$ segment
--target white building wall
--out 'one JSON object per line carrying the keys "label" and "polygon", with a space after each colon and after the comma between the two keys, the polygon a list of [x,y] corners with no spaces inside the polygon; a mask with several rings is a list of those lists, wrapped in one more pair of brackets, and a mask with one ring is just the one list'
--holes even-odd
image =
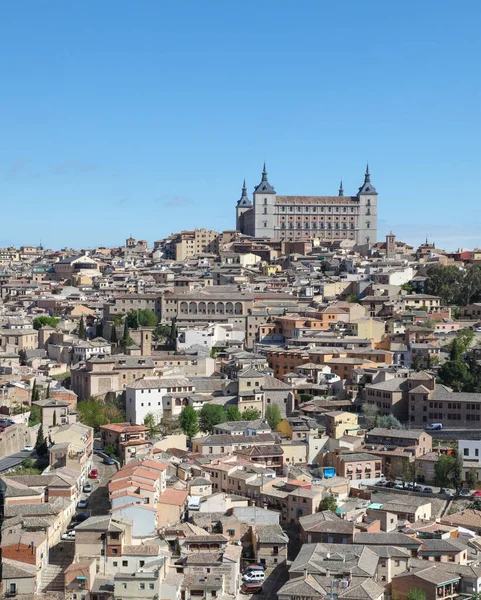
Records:
{"label": "white building wall", "polygon": [[481,458],[481,440],[458,440],[458,454],[464,462],[469,461],[480,462]]}
{"label": "white building wall", "polygon": [[148,413],[153,413],[157,424],[160,422],[163,414],[163,397],[167,392],[167,388],[141,389],[126,388],[126,413],[127,421],[137,424],[143,424],[145,417]]}

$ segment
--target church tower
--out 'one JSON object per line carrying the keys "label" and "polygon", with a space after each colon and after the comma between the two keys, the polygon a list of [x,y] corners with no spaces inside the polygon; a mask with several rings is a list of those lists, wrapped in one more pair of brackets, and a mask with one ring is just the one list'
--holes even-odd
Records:
{"label": "church tower", "polygon": [[369,165],[367,165],[363,184],[359,189],[357,196],[359,204],[357,242],[360,245],[368,244],[371,245],[377,241],[377,208],[378,194],[375,188],[371,182],[371,178],[369,170]]}

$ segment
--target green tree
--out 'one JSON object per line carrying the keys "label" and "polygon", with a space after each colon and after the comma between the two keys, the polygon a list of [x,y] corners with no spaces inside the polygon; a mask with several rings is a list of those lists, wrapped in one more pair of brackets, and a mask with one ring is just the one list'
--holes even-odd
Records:
{"label": "green tree", "polygon": [[47,316],[45,314],[44,316],[36,317],[33,321],[33,325],[34,329],[38,330],[47,325],[54,328],[57,326],[60,320],[59,318]]}
{"label": "green tree", "polygon": [[469,349],[475,337],[474,331],[470,328],[465,328],[461,330],[456,334],[456,339],[459,345],[460,349],[462,353],[466,353]]}
{"label": "green tree", "polygon": [[337,504],[334,497],[330,495],[322,499],[319,505],[318,512],[327,511],[335,512],[337,509]]}
{"label": "green tree", "polygon": [[277,404],[270,404],[265,411],[265,417],[272,431],[275,431],[277,427],[282,420],[281,412]]}
{"label": "green tree", "polygon": [[462,359],[462,355],[463,353],[461,348],[457,337],[455,338],[454,338],[451,344],[450,351],[450,361],[461,361]]}
{"label": "green tree", "polygon": [[457,491],[462,487],[462,462],[461,458],[454,455],[442,455],[440,455],[434,467],[435,477],[435,484],[440,487],[445,487],[452,486]]}
{"label": "green tree", "polygon": [[409,293],[410,294],[414,292],[414,288],[412,283],[410,282],[406,282],[408,283],[405,283],[400,286],[402,290],[403,290]]}
{"label": "green tree", "polygon": [[125,319],[128,325],[132,329],[137,329],[140,327],[154,327],[158,324],[158,319],[154,312],[149,309],[140,309],[138,310],[133,310],[128,313]]}
{"label": "green tree", "polygon": [[391,414],[389,414],[380,417],[379,422],[380,427],[381,427],[389,429],[401,429],[404,427],[403,426],[399,420]]}
{"label": "green tree", "polygon": [[114,326],[119,327],[122,325],[124,318],[122,314],[121,314],[118,313],[113,315],[113,320]]}
{"label": "green tree", "polygon": [[241,414],[242,419],[240,420],[247,421],[251,421],[258,420],[261,416],[261,414],[259,410],[252,408],[243,411]]}
{"label": "green tree", "polygon": [[364,419],[365,429],[372,429],[376,424],[376,415],[378,415],[378,410],[375,404],[364,403],[362,406],[362,411]]}
{"label": "green tree", "polygon": [[358,296],[355,294],[349,294],[346,298],[346,300],[345,301],[349,303],[359,303],[359,296]]}
{"label": "green tree", "polygon": [[471,468],[466,474],[466,483],[468,488],[472,489],[474,488],[478,481],[477,477],[477,473],[475,469]]}
{"label": "green tree", "polygon": [[39,407],[35,405],[31,405],[30,410],[30,414],[29,419],[28,426],[31,427],[41,422],[41,412]]}
{"label": "green tree", "polygon": [[127,320],[124,323],[124,329],[122,341],[123,345],[126,347],[132,346],[134,343],[129,333],[129,326]]}
{"label": "green tree", "polygon": [[112,324],[111,330],[110,341],[112,344],[116,344],[118,340],[117,336],[117,332],[115,324]]}
{"label": "green tree", "polygon": [[425,291],[429,294],[440,296],[444,305],[448,305],[455,304],[459,298],[459,294],[464,278],[464,274],[457,267],[451,266],[443,266],[439,265],[428,269],[427,274],[428,278],[425,284]]}
{"label": "green tree", "polygon": [[51,397],[50,387],[50,383],[49,382],[47,386],[45,398],[48,399]]}
{"label": "green tree", "polygon": [[112,458],[117,459],[119,459],[118,458],[115,447],[111,444],[109,444],[103,447],[103,452]]}
{"label": "green tree", "polygon": [[300,393],[299,396],[300,400],[302,403],[307,402],[313,399],[313,395],[312,394],[304,393]]}
{"label": "green tree", "polygon": [[38,456],[45,456],[48,452],[47,442],[45,439],[43,432],[43,428],[44,427],[40,426],[37,433],[37,437],[35,445],[35,449],[37,453]]}
{"label": "green tree", "polygon": [[212,434],[214,429],[215,425],[225,422],[226,418],[226,413],[223,407],[219,405],[213,404],[205,404],[199,413],[199,428],[203,431]]}
{"label": "green tree", "polygon": [[407,600],[426,600],[426,596],[425,592],[420,589],[416,588],[413,588],[408,591],[407,596]]}
{"label": "green tree", "polygon": [[103,335],[103,326],[102,322],[98,322],[96,325],[95,334],[96,337],[102,337]]}
{"label": "green tree", "polygon": [[145,415],[143,425],[148,428],[148,432],[149,438],[155,438],[158,433],[158,425],[156,422],[154,414],[150,412]]}
{"label": "green tree", "polygon": [[77,405],[77,412],[79,413],[80,421],[84,424],[91,427],[96,431],[98,431],[101,425],[107,424],[104,408],[104,404],[101,400],[91,397],[87,399],[79,401]]}
{"label": "green tree", "polygon": [[82,315],[80,320],[78,334],[79,338],[85,340],[87,339],[87,335],[84,320],[83,315]]}
{"label": "green tree", "polygon": [[176,339],[177,341],[178,334],[176,322],[176,318],[175,317],[172,319],[170,335],[170,339],[175,343]]}
{"label": "green tree", "polygon": [[463,472],[462,467],[463,469],[462,459],[459,457],[453,457],[450,476],[450,483],[455,489],[457,493],[462,486],[463,476]]}
{"label": "green tree", "polygon": [[453,388],[453,390],[457,392],[462,391],[465,386],[470,384],[471,376],[466,363],[461,360],[456,360],[454,361],[448,361],[441,365],[438,371],[438,376],[441,383]]}
{"label": "green tree", "polygon": [[181,428],[183,432],[188,438],[190,440],[196,436],[199,431],[199,424],[198,415],[194,408],[190,406],[186,406],[182,411],[180,416],[179,423]]}
{"label": "green tree", "polygon": [[226,410],[226,421],[229,422],[239,421],[243,420],[241,413],[239,411],[237,406],[229,406]]}
{"label": "green tree", "polygon": [[53,414],[53,420],[52,420],[54,428],[57,424],[57,411],[55,410]]}
{"label": "green tree", "polygon": [[434,476],[435,484],[440,487],[448,487],[450,483],[450,478],[452,466],[452,461],[450,456],[443,454],[438,457],[438,459],[434,466]]}
{"label": "green tree", "polygon": [[38,400],[37,390],[36,379],[34,379],[31,392],[31,402],[36,402],[34,401]]}

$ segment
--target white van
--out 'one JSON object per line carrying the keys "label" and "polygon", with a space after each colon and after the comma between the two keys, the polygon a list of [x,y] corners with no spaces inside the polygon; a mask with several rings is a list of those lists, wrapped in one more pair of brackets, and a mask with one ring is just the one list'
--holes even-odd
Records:
{"label": "white van", "polygon": [[243,576],[243,580],[248,583],[260,583],[264,582],[265,578],[265,575],[263,571],[250,571]]}
{"label": "white van", "polygon": [[191,511],[199,511],[200,509],[200,497],[198,496],[193,496],[188,499],[188,510]]}

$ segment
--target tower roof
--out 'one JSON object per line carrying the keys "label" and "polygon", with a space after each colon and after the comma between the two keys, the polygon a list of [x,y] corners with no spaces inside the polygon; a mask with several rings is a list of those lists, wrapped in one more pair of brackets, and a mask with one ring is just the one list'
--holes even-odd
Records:
{"label": "tower roof", "polygon": [[377,192],[370,179],[369,165],[367,164],[364,178],[364,182],[362,186],[359,188],[358,195],[360,194],[373,195],[377,195]]}
{"label": "tower roof", "polygon": [[255,188],[254,193],[274,194],[276,193],[274,188],[268,181],[265,161],[264,163],[262,177],[260,184]]}
{"label": "tower roof", "polygon": [[237,206],[252,206],[251,200],[249,198],[247,194],[247,189],[246,184],[244,179],[241,197],[237,202]]}

